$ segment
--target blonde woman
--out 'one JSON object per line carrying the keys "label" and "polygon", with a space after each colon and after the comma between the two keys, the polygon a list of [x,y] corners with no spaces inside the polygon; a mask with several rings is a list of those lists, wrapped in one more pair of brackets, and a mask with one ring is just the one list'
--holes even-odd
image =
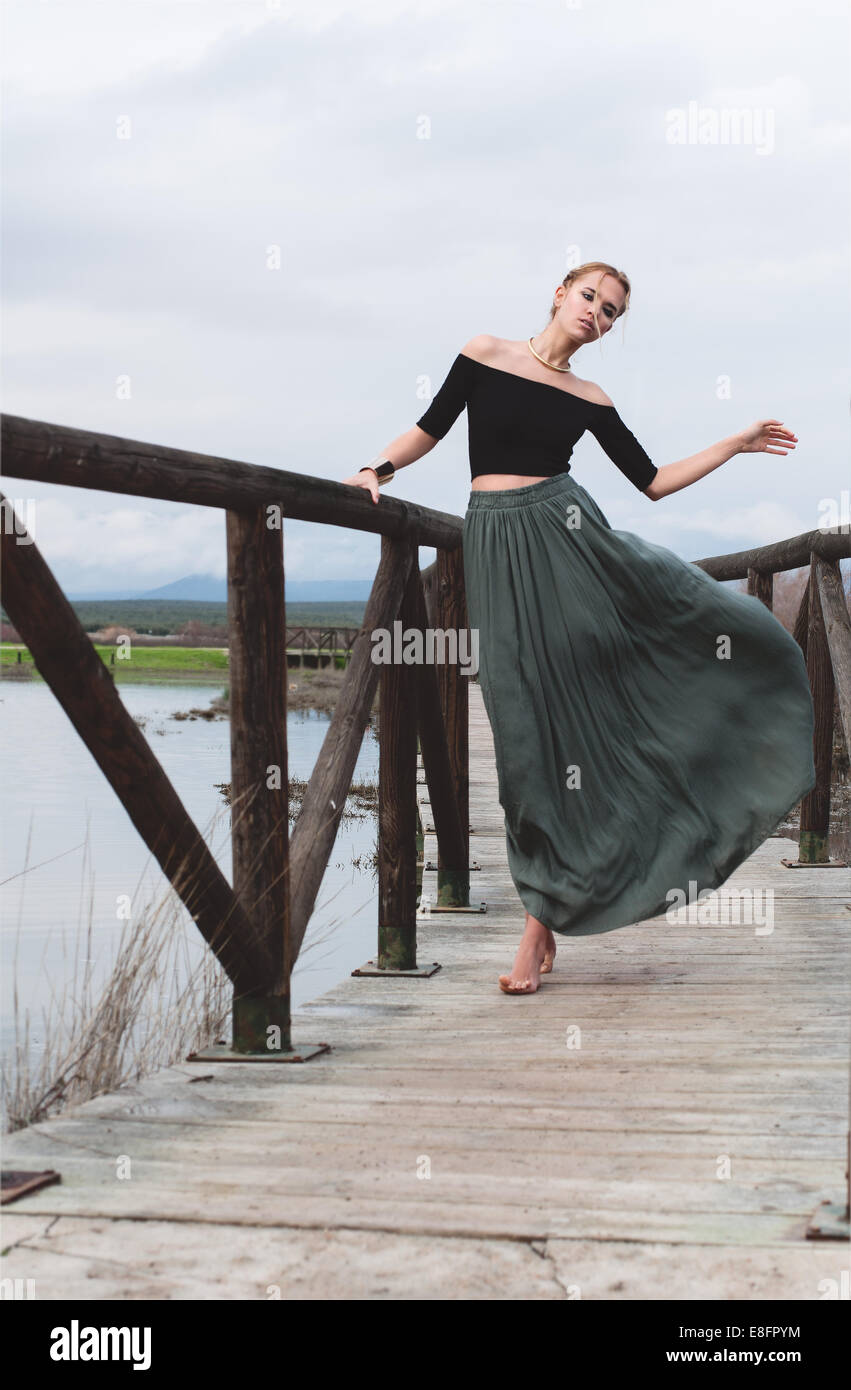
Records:
{"label": "blonde woman", "polygon": [[498,982],[505,994],[533,994],[555,959],[557,937],[608,931],[667,912],[677,891],[687,897],[720,886],[814,784],[812,701],[803,656],[796,642],[757,598],[732,591],[674,553],[633,533],[615,530],[569,469],[573,446],[587,429],[637,489],[654,502],[690,486],[740,453],[763,452],[786,456],[798,440],[779,419],[762,419],[689,457],[656,467],[600,386],[575,374],[574,360],[585,343],[600,340],[629,307],[630,283],[625,273],[601,261],[574,268],[556,289],[547,327],[519,342],[479,334],[466,343],[423,416],[348,484],[366,488],[377,503],[381,481],[429,452],[466,407],[472,487],[464,520],[463,554],[469,621],[479,634],[479,679],[494,741],[509,868],[527,916],[513,966]]}

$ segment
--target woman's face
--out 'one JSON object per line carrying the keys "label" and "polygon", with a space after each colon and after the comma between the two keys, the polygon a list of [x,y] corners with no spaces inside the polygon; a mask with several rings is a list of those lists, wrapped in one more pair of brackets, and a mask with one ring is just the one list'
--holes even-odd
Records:
{"label": "woman's face", "polygon": [[618,280],[606,273],[592,272],[571,283],[566,289],[561,285],[556,292],[555,300],[559,307],[555,316],[566,333],[573,338],[584,336],[589,341],[603,336],[612,326],[625,303],[625,291]]}

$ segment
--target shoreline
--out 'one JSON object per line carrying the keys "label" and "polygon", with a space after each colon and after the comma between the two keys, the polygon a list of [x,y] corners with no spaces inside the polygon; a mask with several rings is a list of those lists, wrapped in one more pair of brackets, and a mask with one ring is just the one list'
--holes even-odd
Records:
{"label": "shoreline", "polygon": [[[113,665],[103,662],[117,685],[158,685],[165,688],[197,685],[224,692],[225,709],[229,687],[229,672],[227,664],[193,666],[161,659],[149,666],[142,665],[135,659]],[[292,666],[288,668],[287,711],[312,711],[322,714],[333,714],[348,668],[329,667]],[[31,660],[20,662],[10,661],[7,654],[11,650],[8,645],[2,648],[3,658],[0,667],[0,686],[3,682],[26,684],[31,682],[46,685],[44,679]],[[219,649],[188,649],[148,648],[179,657],[186,652],[214,650],[220,656]],[[379,707],[380,681],[370,714],[375,714]]]}

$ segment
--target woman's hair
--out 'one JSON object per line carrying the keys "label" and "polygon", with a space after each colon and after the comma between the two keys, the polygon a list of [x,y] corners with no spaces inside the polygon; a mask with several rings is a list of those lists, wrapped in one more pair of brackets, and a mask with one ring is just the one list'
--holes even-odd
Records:
{"label": "woman's hair", "polygon": [[[625,293],[625,301],[622,309],[616,314],[616,318],[628,311],[631,289],[630,282],[626,274],[613,266],[602,262],[589,262],[570,270],[561,283],[566,290],[576,279],[583,277],[590,272],[598,271],[611,276],[619,282]],[[555,315],[557,306],[553,303],[550,309],[549,319],[550,323]],[[594,314],[596,324],[596,308]]]}

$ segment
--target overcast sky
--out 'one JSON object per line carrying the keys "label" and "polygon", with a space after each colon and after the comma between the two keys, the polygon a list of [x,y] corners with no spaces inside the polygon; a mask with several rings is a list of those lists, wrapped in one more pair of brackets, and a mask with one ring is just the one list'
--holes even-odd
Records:
{"label": "overcast sky", "polygon": [[[632,307],[600,344],[583,347],[576,369],[602,386],[657,465],[686,457],[763,416],[783,419],[801,440],[790,456],[740,455],[692,487],[654,504],[635,491],[588,434],[575,448],[571,469],[616,527],[636,531],[690,559],[783,538],[820,525],[822,500],[849,488],[849,11],[847,0],[715,0],[708,6],[673,0],[432,0],[325,3],[321,0],[3,0],[3,409],[10,413],[342,481],[423,414],[422,378],[436,391],[460,347],[478,332],[519,340],[544,329],[554,289],[578,255],[623,267],[633,282]],[[221,512],[7,480],[9,496],[37,499],[36,540],[66,590],[154,587],[193,572],[225,574],[224,522]],[[290,521],[284,530],[289,578],[372,577],[380,550],[377,537]],[[470,488],[464,415],[444,442],[391,483],[393,494],[463,516]],[[725,138],[724,112],[746,112],[740,144]],[[712,136],[707,144],[694,139],[695,115]]]}

